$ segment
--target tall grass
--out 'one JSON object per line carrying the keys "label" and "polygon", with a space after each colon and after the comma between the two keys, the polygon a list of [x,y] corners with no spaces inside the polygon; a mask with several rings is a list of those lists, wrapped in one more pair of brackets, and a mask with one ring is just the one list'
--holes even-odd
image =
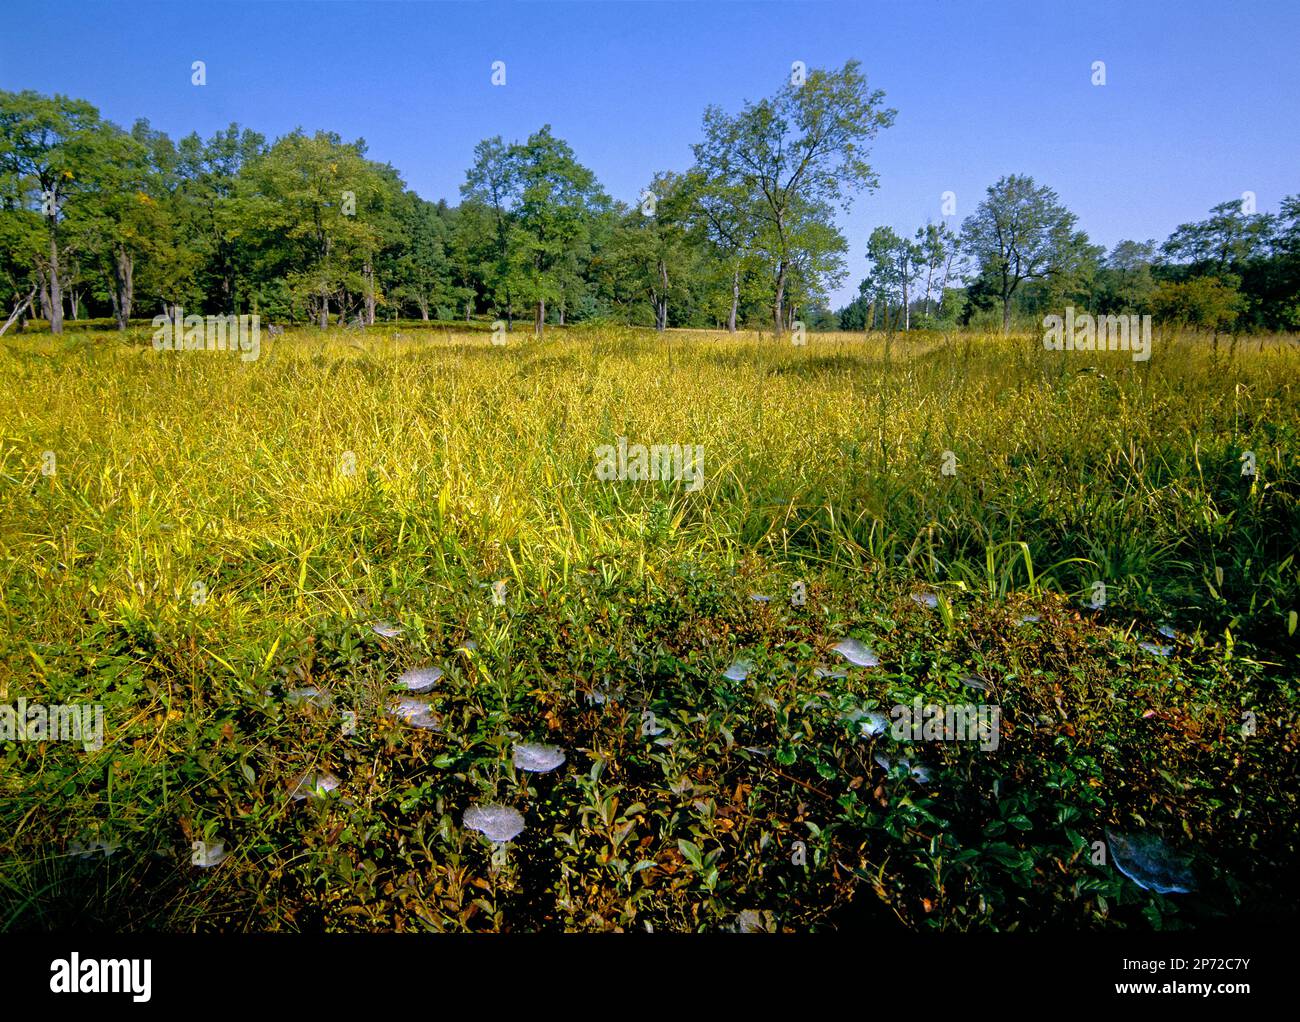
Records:
{"label": "tall grass", "polygon": [[[888,360],[880,337],[816,334],[803,349],[678,331],[661,338],[623,331],[572,332],[562,339],[494,347],[472,334],[412,341],[305,334],[269,344],[255,363],[215,352],[165,353],[95,339],[7,346],[0,370],[6,591],[24,591],[47,639],[73,637],[87,610],[138,612],[162,594],[174,601],[202,581],[239,628],[240,608],[255,609],[270,633],[287,622],[347,608],[351,593],[378,595],[398,578],[436,580],[450,564],[487,575],[506,567],[541,582],[605,554],[622,573],[693,551],[735,557],[745,552],[839,564],[902,555],[924,576],[990,585],[989,555],[1005,580],[1077,591],[1103,578],[1136,608],[1198,610],[1223,625],[1234,615],[1275,638],[1296,601],[1297,500],[1297,347],[1282,341],[1228,360],[1195,341],[1159,344],[1150,363],[1133,363],[1127,354],[1044,353],[1032,340],[976,336],[895,338]],[[603,484],[594,477],[594,449],[624,436],[630,442],[703,444],[705,487]],[[1239,456],[1252,450],[1259,475],[1243,478]],[[54,451],[57,474],[40,475],[44,451]],[[956,476],[941,473],[945,450],[956,458]]]}
{"label": "tall grass", "polygon": [[[155,352],[143,333],[6,339],[0,351],[0,695],[66,699],[115,691],[142,763],[217,737],[197,725],[169,751],[169,714],[218,720],[226,686],[255,703],[269,681],[340,671],[354,640],[339,636],[336,665],[313,664],[304,644],[370,616],[403,619],[429,652],[472,633],[484,647],[474,700],[505,722],[519,689],[542,684],[516,654],[537,642],[584,651],[565,684],[574,696],[588,682],[620,593],[637,593],[703,572],[738,572],[757,588],[801,576],[902,587],[921,580],[996,601],[1052,592],[1076,600],[1098,579],[1108,585],[1108,612],[1132,620],[1166,620],[1259,648],[1262,660],[1294,675],[1296,645],[1288,617],[1300,604],[1300,468],[1299,347],[1286,337],[1215,352],[1202,338],[1159,338],[1149,363],[1118,353],[1046,352],[1029,336],[812,334],[804,347],[708,332],[575,329],[493,346],[482,333],[374,329],[363,335],[304,331],[264,342],[256,362],[219,352]],[[115,780],[83,762],[34,785],[34,764],[13,751],[3,785],[11,807],[2,820],[13,845],[59,833],[48,793],[65,788],[93,804],[112,799]],[[704,445],[704,485],[695,493],[676,483],[598,481],[594,450],[621,437],[633,443]],[[113,815],[157,822],[177,795],[201,804],[212,782],[162,773],[138,784],[152,802],[113,809]],[[485,586],[507,578],[513,606],[543,606],[556,632],[542,637],[492,615]],[[691,627],[666,610],[660,624],[639,620],[641,646]],[[682,613],[704,621],[724,597],[697,591]],[[15,866],[6,876],[28,913],[36,880]],[[367,661],[358,683],[382,684],[383,665]],[[265,754],[279,732],[269,729],[252,741]],[[1252,452],[1258,475],[1241,476],[1244,451]]]}

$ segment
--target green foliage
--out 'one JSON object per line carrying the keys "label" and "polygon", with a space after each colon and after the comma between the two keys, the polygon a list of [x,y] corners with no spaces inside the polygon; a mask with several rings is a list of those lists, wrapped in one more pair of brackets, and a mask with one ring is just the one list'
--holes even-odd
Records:
{"label": "green foliage", "polygon": [[872,190],[878,181],[866,158],[869,143],[881,129],[892,125],[896,111],[883,107],[884,93],[870,89],[857,61],[849,61],[839,70],[809,69],[805,81],[788,81],[774,98],[748,103],[733,117],[714,106],[706,110],[703,127],[704,140],[694,147],[697,169],[713,196],[740,200],[733,208],[744,220],[743,234],[752,240],[773,281],[773,325],[778,336],[786,329],[786,287],[801,283],[808,296],[817,296],[826,283],[838,283],[844,273],[841,254],[847,245],[832,221],[835,208],[847,209],[854,193]]}
{"label": "green foliage", "polygon": [[1082,262],[1092,257],[1085,234],[1073,230],[1078,218],[1061,204],[1058,195],[1048,187],[1036,185],[1031,177],[1010,174],[988,188],[986,197],[962,226],[961,242],[986,290],[1002,302],[1004,334],[1010,330],[1012,300],[1023,281],[1054,280],[1077,273]]}
{"label": "green foliage", "polygon": [[1151,298],[1152,313],[1163,322],[1204,330],[1217,331],[1229,328],[1234,324],[1242,307],[1242,300],[1235,283],[1208,277],[1196,277],[1182,282],[1163,282],[1157,286]]}
{"label": "green foliage", "polygon": [[[133,326],[119,345],[88,335],[8,339],[0,371],[0,680],[0,700],[102,702],[108,731],[97,753],[63,742],[4,742],[0,775],[0,925],[11,929],[390,930],[1039,929],[1178,927],[1220,917],[1270,919],[1295,903],[1297,638],[1288,621],[1300,601],[1300,425],[1292,399],[1296,351],[1285,343],[1216,354],[1196,339],[1162,341],[1146,366],[1114,353],[1045,353],[1032,337],[895,337],[888,362],[881,339],[810,333],[807,347],[603,328],[495,348],[482,325],[457,333],[401,322],[410,340],[299,330],[265,346],[252,366],[218,353],[158,354]],[[861,715],[916,700],[1000,706],[999,747],[864,736]],[[1197,893],[1157,896],[1094,858],[1107,829],[1156,831],[1194,858]],[[598,481],[592,450],[617,438],[705,443],[705,485]],[[447,672],[431,695],[441,731],[413,731],[384,713],[397,673],[430,662]],[[528,827],[502,856],[460,821],[470,804],[516,805]],[[565,766],[537,776],[512,767],[513,737],[562,745]],[[819,676],[847,636],[875,649],[881,665]],[[331,772],[343,782],[332,797],[293,802],[291,792],[306,771]],[[189,865],[193,839],[223,839],[231,858],[212,870]],[[1179,632],[1166,659],[1136,645],[1169,619]],[[1109,580],[1104,612],[1078,608],[1096,577]],[[95,839],[120,845],[110,858],[74,852]],[[368,630],[381,617],[406,626],[396,641]],[[333,697],[329,706],[289,698],[310,685]],[[919,584],[939,593],[934,610],[909,599]],[[754,665],[740,682],[722,673],[741,656]],[[959,457],[956,477],[938,471],[945,448]],[[503,578],[508,599],[494,607],[486,587]],[[1256,454],[1257,476],[1240,475],[1242,450]],[[805,606],[787,602],[793,580],[806,583]],[[42,452],[53,448],[58,472],[42,475]],[[931,768],[920,784],[900,759]]]}
{"label": "green foliage", "polygon": [[[298,130],[272,142],[234,123],[205,140],[193,133],[176,142],[141,119],[124,131],[82,100],[0,91],[0,302],[19,325],[113,316],[121,332],[143,314],[255,312],[283,322],[368,324],[418,316],[421,322],[531,316],[537,333],[548,323],[606,322],[681,327],[808,326],[846,275],[850,250],[862,243],[872,268],[838,323],[843,329],[984,329],[999,306],[1003,329],[1032,327],[1070,303],[1095,314],[1142,313],[1158,307],[1179,322],[1209,329],[1270,330],[1300,327],[1300,196],[1285,197],[1277,214],[1245,212],[1241,202],[1218,203],[1206,220],[1181,225],[1164,245],[1123,241],[1108,255],[1088,240],[1053,191],[1017,174],[999,179],[956,239],[947,225],[927,223],[909,240],[884,227],[854,243],[835,224],[855,196],[877,187],[868,147],[895,115],[855,61],[836,69],[816,69],[732,114],[709,106],[689,170],[659,172],[646,189],[663,201],[654,216],[611,200],[566,142],[545,126],[521,142],[486,139],[476,147],[457,206],[428,201],[406,188],[396,168],[367,159],[365,142]],[[1216,279],[1240,293],[1229,309],[1210,284],[1176,285]]]}

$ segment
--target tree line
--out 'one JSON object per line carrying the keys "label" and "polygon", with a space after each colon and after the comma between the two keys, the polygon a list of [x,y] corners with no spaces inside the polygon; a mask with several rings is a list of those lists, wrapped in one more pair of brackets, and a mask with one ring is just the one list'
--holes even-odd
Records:
{"label": "tree line", "polygon": [[866,242],[870,270],[853,302],[838,313],[838,326],[844,330],[959,326],[982,320],[1010,329],[1015,321],[1028,327],[1069,305],[1096,315],[1149,314],[1161,322],[1215,331],[1300,330],[1300,194],[1283,198],[1278,214],[1257,213],[1252,194],[1215,205],[1206,219],[1180,225],[1165,242],[1123,240],[1109,251],[1091,242],[1055,192],[1027,176],[1009,175],[990,186],[975,212],[963,221],[958,234],[945,224],[927,223],[909,240],[888,227],[877,227]]}
{"label": "tree line", "polygon": [[1277,329],[1300,327],[1300,196],[1288,197],[1277,215],[1257,214],[1244,203],[1216,205],[1208,220],[1181,226],[1164,245],[1123,241],[1110,253],[1091,243],[1053,191],[1016,174],[998,181],[959,230],[929,222],[908,239],[880,226],[866,239],[867,273],[852,304],[832,315],[826,296],[848,276],[850,246],[835,218],[879,184],[868,159],[870,143],[896,117],[853,60],[838,69],[800,71],[771,96],[730,113],[710,105],[688,170],[652,173],[636,203],[614,200],[548,125],[522,140],[487,139],[477,144],[456,204],[423,199],[407,187],[396,167],[368,159],[365,141],[298,129],[274,141],[235,123],[205,139],[195,133],[174,141],[142,119],[123,130],[82,99],[0,90],[0,297],[9,320],[44,319],[57,334],[68,320],[111,318],[121,330],[142,315],[257,313],[272,322],[372,324],[385,318],[529,320],[540,335],[548,323],[611,321],[649,326],[762,327],[780,336],[798,319],[811,328],[895,329],[964,323],[999,312],[1004,330],[1018,318],[1070,301],[1098,312],[1158,311],[1189,322]]}

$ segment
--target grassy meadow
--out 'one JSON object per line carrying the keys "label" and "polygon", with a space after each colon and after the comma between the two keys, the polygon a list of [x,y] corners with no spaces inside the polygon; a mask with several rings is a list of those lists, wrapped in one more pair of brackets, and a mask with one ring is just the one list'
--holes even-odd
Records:
{"label": "grassy meadow", "polygon": [[[0,928],[22,930],[1014,930],[1172,927],[1293,912],[1296,901],[1300,566],[1300,347],[1293,340],[1158,336],[1148,363],[1117,353],[1049,352],[1032,336],[810,334],[804,347],[747,334],[576,327],[494,346],[485,330],[403,327],[263,336],[260,355],[154,351],[147,331],[6,336],[0,352],[0,700],[103,704],[103,748],[58,741],[0,742]],[[1000,706],[1000,742],[902,742],[863,723],[913,700]],[[598,480],[595,450],[627,443],[703,445],[703,482]],[[1196,879],[1188,893],[1159,893],[1117,868],[1113,849],[1136,835],[1159,838]],[[390,711],[400,673],[432,664],[445,672],[424,699],[432,727],[415,727]],[[515,807],[527,827],[499,846],[461,822],[480,803]],[[559,745],[566,762],[545,774],[515,767],[515,742]],[[880,663],[856,667],[830,648],[848,637],[873,650]],[[196,866],[191,849],[220,841],[225,861]],[[326,773],[338,787],[293,797]]]}

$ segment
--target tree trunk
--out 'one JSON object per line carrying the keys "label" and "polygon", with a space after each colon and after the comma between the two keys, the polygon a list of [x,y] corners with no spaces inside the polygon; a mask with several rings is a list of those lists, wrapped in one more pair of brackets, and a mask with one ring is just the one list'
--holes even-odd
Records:
{"label": "tree trunk", "polygon": [[544,331],[545,309],[545,300],[541,299],[536,303],[535,324],[535,335],[539,338],[543,336]]}
{"label": "tree trunk", "polygon": [[0,328],[0,337],[4,334],[12,323],[21,316],[24,310],[30,305],[34,298],[37,290],[34,288],[25,298],[19,300],[5,323]]}
{"label": "tree trunk", "polygon": [[49,308],[50,316],[50,329],[53,334],[61,334],[63,330],[63,317],[61,287],[59,279],[59,257],[56,226],[53,218],[50,218],[50,261],[49,276],[50,298]]}
{"label": "tree trunk", "polygon": [[784,295],[787,272],[787,264],[783,259],[779,264],[774,307],[774,327],[775,337],[778,341],[782,337],[784,330]]}
{"label": "tree trunk", "polygon": [[375,322],[375,314],[376,304],[373,265],[368,261],[363,268],[363,277],[365,284],[364,294],[365,306],[365,322],[367,326],[373,326]]}
{"label": "tree trunk", "polygon": [[936,315],[942,315],[942,304],[946,291],[948,280],[949,280],[953,255],[949,254],[948,258],[945,264],[944,273],[941,284],[939,297],[936,309]]}
{"label": "tree trunk", "polygon": [[903,293],[905,332],[910,331],[910,307],[908,282],[905,276],[903,283]]}
{"label": "tree trunk", "polygon": [[326,330],[329,326],[329,305],[327,296],[322,294],[319,309],[319,329]]}
{"label": "tree trunk", "polygon": [[1011,325],[1011,294],[1004,294],[1003,299],[1003,336],[1009,334]]}
{"label": "tree trunk", "polygon": [[559,308],[558,325],[562,327],[565,325],[566,311],[566,302],[561,302]]}
{"label": "tree trunk", "polygon": [[657,265],[660,287],[659,297],[655,300],[656,316],[656,328],[658,332],[666,332],[668,312],[668,291],[669,285],[667,267],[666,263],[661,259]]}
{"label": "tree trunk", "polygon": [[429,320],[428,303],[426,299],[421,298],[418,302],[422,320],[426,322]]}
{"label": "tree trunk", "polygon": [[42,271],[38,269],[39,293],[39,301],[41,313],[40,319],[50,320],[50,304],[48,284],[48,275]]}
{"label": "tree trunk", "polygon": [[728,332],[735,333],[737,330],[737,315],[740,290],[740,271],[738,266],[733,270],[732,289],[732,295],[727,325]]}
{"label": "tree trunk", "polygon": [[115,292],[113,296],[113,302],[119,330],[126,330],[129,324],[133,303],[133,257],[124,247],[119,246],[115,254],[113,265]]}

